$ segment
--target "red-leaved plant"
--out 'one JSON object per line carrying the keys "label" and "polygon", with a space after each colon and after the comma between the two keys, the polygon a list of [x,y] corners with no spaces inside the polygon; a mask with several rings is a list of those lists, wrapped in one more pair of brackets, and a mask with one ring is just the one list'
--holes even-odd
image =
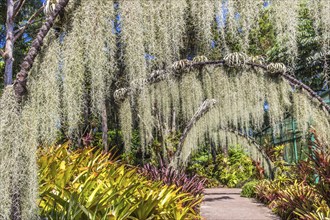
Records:
{"label": "red-leaved plant", "polygon": [[316,186],[315,186],[317,190],[322,196],[325,201],[327,201],[328,206],[330,206],[330,150],[330,146],[328,146],[319,139],[315,131],[313,130],[312,129],[313,139],[314,139],[311,143],[310,147],[311,151],[311,156],[310,154],[309,159],[312,163],[311,168],[316,176]]}
{"label": "red-leaved plant", "polygon": [[176,185],[183,192],[192,194],[194,196],[198,196],[202,194],[204,189],[204,185],[206,181],[207,180],[196,175],[192,176],[188,176],[183,170],[177,170],[170,166],[166,166],[162,162],[159,167],[149,164],[147,164],[140,168],[139,171],[141,174],[154,181],[160,181],[167,185],[171,186],[172,185]]}

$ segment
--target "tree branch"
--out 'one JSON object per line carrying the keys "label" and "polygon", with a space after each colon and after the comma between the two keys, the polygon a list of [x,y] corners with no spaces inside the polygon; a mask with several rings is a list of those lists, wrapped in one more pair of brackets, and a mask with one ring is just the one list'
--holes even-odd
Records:
{"label": "tree branch", "polygon": [[59,0],[54,10],[40,29],[35,39],[32,43],[31,47],[28,52],[28,53],[24,59],[22,64],[20,65],[21,69],[19,73],[17,74],[16,79],[14,83],[14,87],[15,93],[19,102],[21,101],[24,95],[26,95],[27,91],[26,85],[27,83],[27,78],[29,70],[32,68],[34,61],[43,44],[43,41],[46,36],[51,28],[54,24],[55,20],[61,11],[65,8],[69,1],[70,0]]}
{"label": "tree branch", "polygon": [[14,14],[14,19],[16,17],[21,10],[21,9],[25,3],[26,0],[20,0],[18,5],[16,7],[15,5]]}
{"label": "tree branch", "polygon": [[14,36],[14,42],[19,38],[20,38],[25,31],[29,26],[30,25],[33,23],[34,23],[34,19],[43,11],[44,6],[40,7],[42,8],[38,8],[40,9],[32,15],[24,26],[18,29],[18,33]]}
{"label": "tree branch", "polygon": [[0,56],[4,58],[5,60],[5,53],[1,48],[0,50]]}

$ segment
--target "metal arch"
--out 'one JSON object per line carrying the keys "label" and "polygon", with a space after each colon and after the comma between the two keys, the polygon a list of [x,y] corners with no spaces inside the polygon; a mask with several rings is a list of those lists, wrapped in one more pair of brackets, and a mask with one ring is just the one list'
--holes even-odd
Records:
{"label": "metal arch", "polygon": [[[288,72],[282,72],[284,73],[279,72],[278,75],[282,76],[284,78],[290,83],[293,85],[297,86],[306,91],[311,97],[316,99],[320,104],[320,108],[321,106],[326,112],[330,113],[330,106],[326,103],[323,100],[315,91],[305,84],[294,77],[288,74]],[[152,72],[148,78],[143,80],[144,85],[145,84],[149,84],[150,85],[165,80],[171,75],[173,74],[173,72],[168,70],[157,70]],[[193,62],[193,63],[187,65],[186,68],[199,68],[207,66],[222,66],[226,65],[225,61],[223,60],[216,60],[214,61]],[[245,65],[253,67],[257,67],[267,71],[267,65],[251,62],[246,62]],[[128,88],[123,88],[130,92],[126,92],[124,99],[125,98],[130,95],[133,91],[137,90],[130,87],[126,87]],[[236,68],[234,67],[228,67],[231,68]]]}

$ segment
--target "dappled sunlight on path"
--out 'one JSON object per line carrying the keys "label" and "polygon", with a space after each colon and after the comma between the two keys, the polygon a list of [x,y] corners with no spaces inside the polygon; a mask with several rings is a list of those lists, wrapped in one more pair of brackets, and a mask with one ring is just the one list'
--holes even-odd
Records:
{"label": "dappled sunlight on path", "polygon": [[241,189],[215,188],[211,189],[205,189],[205,195],[204,200],[201,207],[201,211],[202,217],[208,220],[271,220],[279,220],[280,218],[273,214],[267,207],[253,199],[246,198],[240,197]]}

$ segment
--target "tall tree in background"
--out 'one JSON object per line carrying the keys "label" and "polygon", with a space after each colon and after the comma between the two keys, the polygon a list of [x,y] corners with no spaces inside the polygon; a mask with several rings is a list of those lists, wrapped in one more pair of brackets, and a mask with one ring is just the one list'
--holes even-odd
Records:
{"label": "tall tree in background", "polygon": [[17,72],[22,59],[30,45],[30,41],[34,38],[44,16],[42,13],[42,3],[38,0],[20,0],[16,1],[12,0],[8,0],[0,2],[0,56],[1,54],[0,63],[0,69],[4,85],[10,85],[13,81],[13,73]]}

